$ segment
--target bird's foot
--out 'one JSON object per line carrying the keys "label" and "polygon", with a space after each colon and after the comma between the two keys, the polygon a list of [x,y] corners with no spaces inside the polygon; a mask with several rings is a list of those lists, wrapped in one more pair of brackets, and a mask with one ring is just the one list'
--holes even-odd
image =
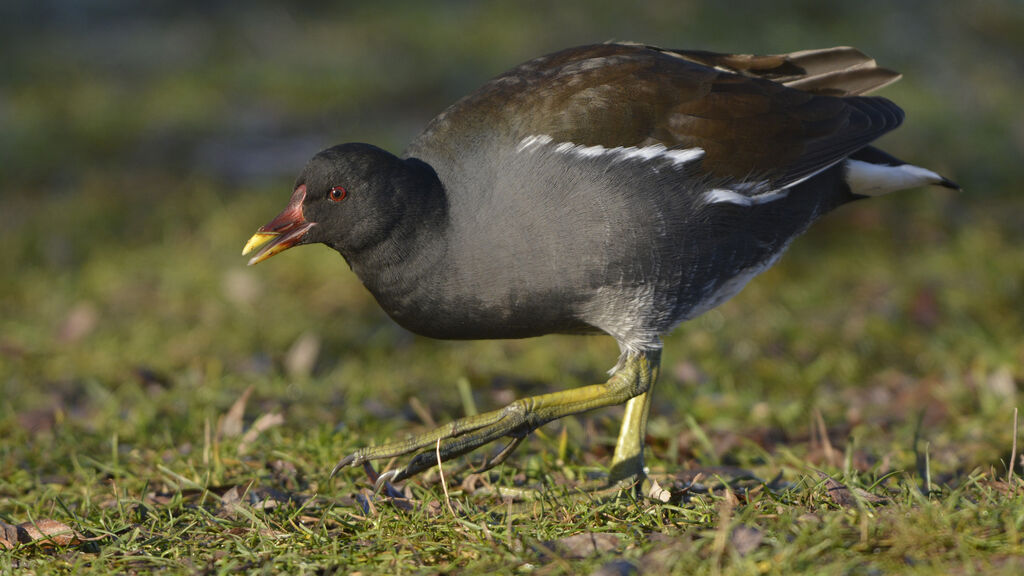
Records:
{"label": "bird's foot", "polygon": [[[503,462],[529,433],[547,422],[600,407],[619,404],[642,394],[648,390],[657,374],[659,351],[631,354],[621,368],[605,383],[520,399],[498,410],[459,419],[425,433],[412,436],[405,440],[372,447],[362,448],[344,458],[335,466],[332,475],[349,466],[359,466],[368,461],[391,458],[416,453],[406,466],[382,472],[374,484],[377,490],[388,482],[398,482],[447,460],[463,455],[506,436],[512,439],[500,452],[477,467],[477,471],[484,471]],[[631,429],[629,441],[624,443],[620,434],[619,444],[626,446],[621,459],[642,462],[642,425],[646,418],[641,418]],[[616,462],[620,459],[620,447],[616,446]]]}

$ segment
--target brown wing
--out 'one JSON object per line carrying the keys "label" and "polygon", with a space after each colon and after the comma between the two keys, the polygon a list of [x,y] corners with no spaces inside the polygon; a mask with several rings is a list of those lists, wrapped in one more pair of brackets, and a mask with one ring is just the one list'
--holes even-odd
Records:
{"label": "brown wing", "polygon": [[490,135],[499,134],[513,145],[526,136],[546,134],[556,141],[611,147],[662,144],[670,148],[704,148],[703,169],[718,177],[768,179],[776,188],[792,184],[836,163],[901,123],[902,111],[886,99],[856,96],[895,81],[900,75],[874,66],[874,61],[852,48],[837,48],[771,56],[731,55],[697,51],[665,50],[634,44],[602,44],[569,49],[527,62],[494,79],[435,119],[410,149],[414,154],[421,143],[442,141],[452,148],[445,155],[459,155],[459,146],[487,144]]}
{"label": "brown wing", "polygon": [[853,47],[835,47],[826,49],[808,50],[779,55],[724,54],[693,50],[660,50],[704,65],[739,74],[766,79],[812,93],[836,96],[851,96],[867,94],[897,81],[902,76],[898,73],[878,66],[874,60]]}

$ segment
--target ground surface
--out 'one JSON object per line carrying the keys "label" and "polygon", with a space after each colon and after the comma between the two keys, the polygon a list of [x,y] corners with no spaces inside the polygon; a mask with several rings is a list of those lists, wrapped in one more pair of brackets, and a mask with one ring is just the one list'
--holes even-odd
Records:
{"label": "ground surface", "polygon": [[[419,3],[396,3],[393,10],[292,13],[267,3],[245,15],[164,8],[159,17],[118,11],[14,12],[27,25],[3,36],[14,66],[0,102],[4,115],[0,248],[0,544],[0,573],[228,573],[620,573],[743,574],[1021,573],[1024,568],[1024,482],[1007,473],[1024,370],[1024,234],[1021,222],[1021,74],[1007,54],[1020,53],[1020,7],[995,1],[943,14],[867,1],[854,12],[827,15],[796,1],[744,16],[763,25],[752,39],[735,30],[733,16],[710,6],[669,3],[630,13],[589,11],[569,3],[543,18],[512,2],[477,10],[456,2],[423,13]],[[966,191],[916,190],[848,207],[826,218],[738,298],[681,328],[667,340],[648,438],[651,478],[639,493],[596,491],[609,460],[621,409],[608,409],[547,426],[529,439],[503,467],[479,477],[447,467],[396,487],[398,497],[372,496],[366,473],[352,469],[328,478],[337,459],[353,450],[520,397],[600,381],[618,353],[610,338],[554,336],[534,340],[449,343],[415,337],[390,323],[337,255],[323,247],[303,247],[250,269],[238,252],[250,234],[284,206],[291,176],[315,150],[341,139],[373,140],[397,150],[431,114],[494,73],[540,51],[612,36],[690,47],[787,50],[844,43],[858,44],[908,76],[885,94],[908,109],[908,124],[884,144],[888,150],[960,180]],[[956,46],[907,54],[903,45],[944,46]],[[535,488],[529,499],[509,489]]]}

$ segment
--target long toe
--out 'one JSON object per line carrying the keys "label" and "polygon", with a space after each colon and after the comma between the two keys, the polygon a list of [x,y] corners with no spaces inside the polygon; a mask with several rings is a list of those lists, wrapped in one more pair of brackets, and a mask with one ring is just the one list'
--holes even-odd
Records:
{"label": "long toe", "polygon": [[[512,442],[482,466],[486,469],[503,461],[528,434],[547,422],[600,407],[621,404],[649,390],[658,372],[660,352],[632,354],[607,382],[518,400],[501,409],[460,419],[423,434],[416,435],[402,441],[360,449],[339,461],[331,475],[346,466],[356,466],[368,461],[415,454],[407,465],[381,474],[385,482],[405,479],[440,463],[466,454],[506,436],[513,438]],[[639,438],[643,432],[641,423],[635,431]]]}

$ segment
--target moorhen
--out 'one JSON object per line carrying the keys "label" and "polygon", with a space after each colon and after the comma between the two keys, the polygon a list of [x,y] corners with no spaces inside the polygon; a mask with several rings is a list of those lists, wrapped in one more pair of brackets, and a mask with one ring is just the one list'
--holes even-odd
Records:
{"label": "moorhen", "polygon": [[958,186],[932,171],[902,162],[868,144],[901,124],[903,111],[887,99],[862,96],[901,77],[853,48],[841,47],[776,55],[740,55],[665,49],[633,43],[610,43],[572,48],[530,60],[488,82],[435,117],[400,157],[368,144],[341,144],[316,154],[298,177],[288,207],[250,238],[242,254],[258,250],[248,263],[255,264],[297,244],[324,243],[340,253],[390,318],[415,333],[442,339],[524,338],[553,333],[606,333],[616,339],[622,352],[606,383],[521,399],[499,410],[464,418],[405,440],[361,449],[341,460],[336,468],[419,452],[404,466],[381,475],[378,483],[401,480],[438,462],[457,456],[507,436],[511,441],[485,465],[500,463],[534,429],[552,420],[600,407],[628,402],[612,462],[612,479],[643,475],[644,431],[660,360],[661,338],[679,324],[723,303],[776,261],[791,241],[819,217],[846,202],[922,185]]}

